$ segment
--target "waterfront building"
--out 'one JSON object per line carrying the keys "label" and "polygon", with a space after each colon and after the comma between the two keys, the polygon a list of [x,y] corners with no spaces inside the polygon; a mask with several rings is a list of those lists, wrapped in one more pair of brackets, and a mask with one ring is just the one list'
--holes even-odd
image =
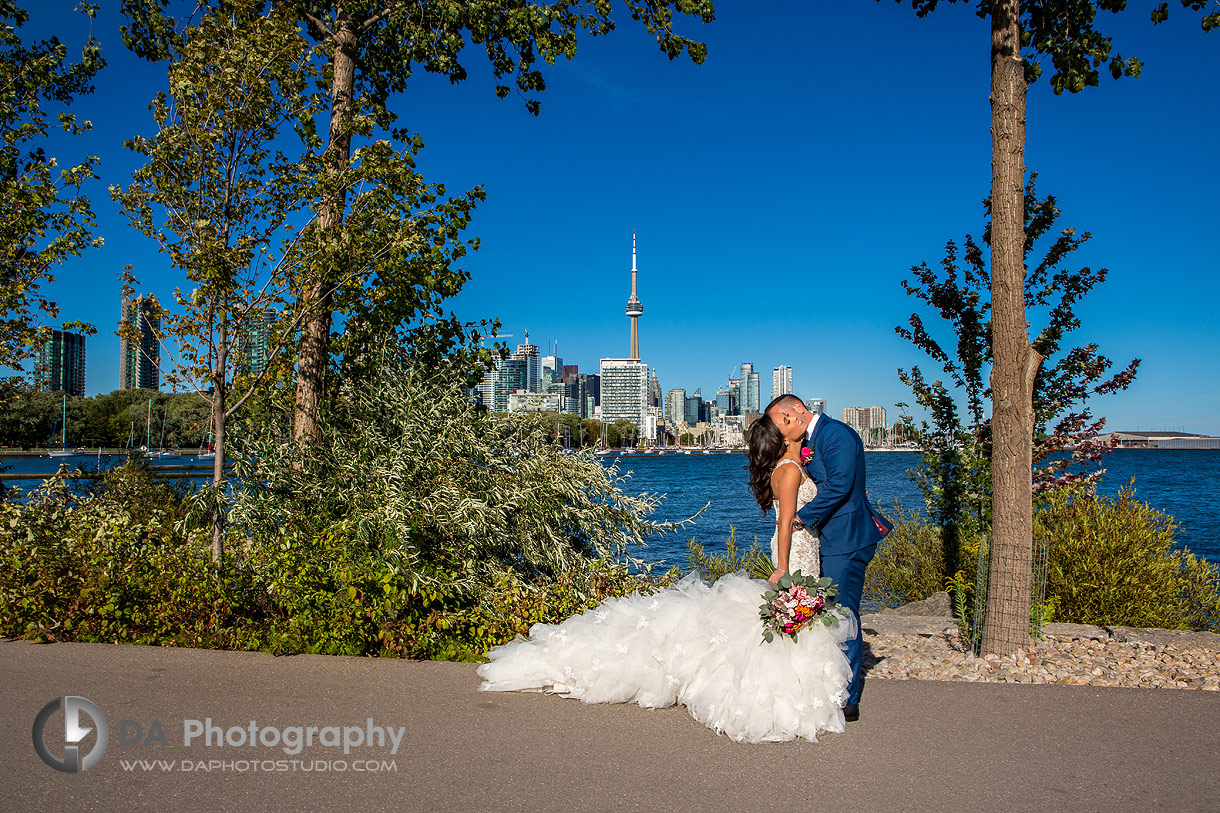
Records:
{"label": "waterfront building", "polygon": [[659,412],[663,407],[661,387],[657,373],[653,371],[649,384],[649,393],[648,398],[649,402],[649,406]]}
{"label": "waterfront building", "polygon": [[123,297],[121,301],[121,320],[138,338],[132,340],[121,337],[120,348],[120,389],[159,389],[160,382],[158,333],[160,328],[159,306],[155,296],[141,296],[135,298]]}
{"label": "waterfront building", "polygon": [[670,389],[666,396],[664,417],[671,423],[684,420],[686,395],[685,389]]}
{"label": "waterfront building", "polygon": [[806,401],[806,407],[811,414],[818,415],[826,414],[826,400],[819,398],[811,398]]}
{"label": "waterfront building", "polygon": [[564,367],[562,358],[555,355],[549,355],[540,357],[540,366],[541,390],[544,392],[548,391],[548,387],[553,384],[562,380]]}
{"label": "waterfront building", "polygon": [[729,401],[728,415],[741,415],[741,396],[740,379],[730,378],[728,383]]}
{"label": "waterfront building", "polygon": [[717,390],[716,397],[716,406],[722,410],[724,414],[729,414],[731,406],[730,403],[730,395],[729,391],[726,387]]}
{"label": "waterfront building", "polygon": [[782,365],[773,369],[771,389],[771,400],[785,394],[791,394],[793,391],[792,378],[792,369],[790,366]]}
{"label": "waterfront building", "polygon": [[525,330],[525,343],[518,344],[516,350],[512,355],[512,359],[525,361],[526,383],[523,388],[530,392],[538,393],[542,392],[541,361],[538,346],[529,343],[529,331]]}
{"label": "waterfront building", "polygon": [[638,318],[642,315],[643,309],[642,304],[637,296],[636,234],[633,230],[632,245],[632,265],[631,274],[632,282],[631,295],[626,306],[626,313],[630,321],[630,343],[629,358],[639,361]]}
{"label": "waterfront building", "polygon": [[715,434],[715,444],[722,446],[739,447],[744,445],[744,421],[742,416],[722,415],[713,420],[712,424]]}
{"label": "waterfront building", "polygon": [[38,348],[34,357],[33,376],[36,389],[45,392],[63,392],[69,395],[85,397],[86,352],[84,335],[53,328],[48,337]]}
{"label": "waterfront building", "polygon": [[755,414],[761,412],[759,376],[753,369],[753,364],[749,362],[742,362],[741,367],[740,387],[741,391],[741,414]]}
{"label": "waterfront building", "polygon": [[868,419],[869,417],[867,408],[855,407],[846,407],[841,412],[841,420],[863,437],[868,427]]}
{"label": "waterfront building", "polygon": [[870,432],[879,435],[871,440],[876,443],[884,441],[883,435],[888,428],[886,415],[886,411],[883,407],[874,405],[869,408],[869,426]]}
{"label": "waterfront building", "polygon": [[882,441],[886,427],[886,410],[878,405],[870,407],[849,407],[842,410],[842,420],[854,429],[866,443],[874,443]]}
{"label": "waterfront building", "polygon": [[249,309],[243,316],[237,328],[234,369],[239,375],[256,376],[263,372],[270,360],[273,330],[279,315],[276,309],[270,307]]}
{"label": "waterfront building", "polygon": [[695,392],[685,398],[685,404],[683,414],[683,419],[687,425],[693,426],[700,422],[700,408],[702,403],[701,388],[698,388]]}
{"label": "waterfront building", "polygon": [[649,414],[648,399],[649,373],[648,366],[638,359],[600,359],[600,415],[603,422],[611,424],[620,419],[629,420],[638,427],[642,438],[651,439],[648,429],[651,421],[652,431],[655,435],[656,417]]}
{"label": "waterfront building", "polygon": [[[601,378],[600,374],[588,374],[584,376],[586,381],[587,393],[593,400],[594,406],[600,406],[601,402]],[[593,415],[591,409],[589,415]]]}
{"label": "waterfront building", "polygon": [[502,361],[496,376],[494,388],[493,410],[497,412],[508,412],[509,396],[515,392],[529,392],[528,385],[528,372],[527,359],[514,357]]}

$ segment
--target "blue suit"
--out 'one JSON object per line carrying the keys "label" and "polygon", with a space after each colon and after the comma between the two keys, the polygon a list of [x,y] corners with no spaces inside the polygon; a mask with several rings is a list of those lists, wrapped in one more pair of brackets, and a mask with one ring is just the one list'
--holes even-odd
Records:
{"label": "blue suit", "polygon": [[[891,530],[891,524],[869,503],[866,492],[864,450],[860,438],[848,425],[822,414],[817,420],[807,446],[813,453],[804,468],[818,486],[817,496],[796,512],[800,521],[820,536],[822,576],[829,577],[839,586],[838,601],[858,615],[861,601],[866,567],[875,552],[877,543]],[[860,693],[860,667],[862,656],[862,635],[858,630],[856,638],[845,646],[852,669],[852,680],[848,688],[848,704],[858,704]]]}

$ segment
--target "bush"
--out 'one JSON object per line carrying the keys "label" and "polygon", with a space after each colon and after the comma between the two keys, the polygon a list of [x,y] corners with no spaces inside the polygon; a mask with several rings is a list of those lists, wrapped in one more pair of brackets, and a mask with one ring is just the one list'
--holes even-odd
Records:
{"label": "bush", "polygon": [[1054,603],[1057,620],[1080,623],[1204,630],[1220,628],[1220,568],[1174,545],[1178,524],[1168,516],[1135,499],[1135,489],[1129,485],[1115,497],[1099,496],[1085,491],[1055,492],[1047,496],[1035,515],[1035,533],[1048,535],[1050,540],[1047,577],[1047,595]]}
{"label": "bush", "polygon": [[688,542],[688,559],[691,571],[697,573],[704,581],[713,582],[725,575],[744,569],[753,578],[766,579],[770,577],[774,570],[769,551],[764,552],[756,541],[742,554],[738,553],[735,528],[731,526],[729,536],[726,541],[726,551],[722,554],[708,554],[703,546],[693,539]]}
{"label": "bush", "polygon": [[[1099,496],[1084,488],[1047,493],[1034,511],[1035,534],[1049,541],[1045,603],[1032,611],[1060,622],[1199,630],[1220,630],[1220,568],[1174,545],[1177,523],[1170,517],[1134,499],[1134,488],[1123,489],[1117,497]],[[974,578],[979,540],[967,541],[959,550],[959,577],[944,584],[941,530],[916,514],[900,513],[892,533],[882,542],[867,572],[864,601],[883,606],[895,606],[926,597],[937,590],[949,588],[961,615],[972,616]]]}

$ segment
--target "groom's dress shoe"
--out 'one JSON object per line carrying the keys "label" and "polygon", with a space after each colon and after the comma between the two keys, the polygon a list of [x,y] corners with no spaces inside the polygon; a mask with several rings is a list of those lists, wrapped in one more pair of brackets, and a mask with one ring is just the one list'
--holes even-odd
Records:
{"label": "groom's dress shoe", "polygon": [[859,704],[849,704],[843,708],[845,722],[854,722],[859,720]]}

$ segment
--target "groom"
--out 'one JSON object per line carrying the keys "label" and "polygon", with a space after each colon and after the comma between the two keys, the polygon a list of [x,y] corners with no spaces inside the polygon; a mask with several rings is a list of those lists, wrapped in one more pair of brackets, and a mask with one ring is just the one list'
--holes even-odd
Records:
{"label": "groom", "polygon": [[[891,529],[891,524],[872,507],[867,498],[863,444],[857,433],[844,423],[823,415],[811,414],[799,398],[790,394],[775,398],[765,409],[787,441],[800,443],[812,453],[802,454],[807,472],[817,485],[817,495],[798,511],[793,523],[800,523],[820,537],[821,575],[832,579],[839,588],[838,601],[858,615],[867,565],[874,555],[877,544]],[[847,722],[859,719],[860,671],[862,652],[862,635],[858,628],[856,638],[845,645],[852,672],[844,714]]]}

